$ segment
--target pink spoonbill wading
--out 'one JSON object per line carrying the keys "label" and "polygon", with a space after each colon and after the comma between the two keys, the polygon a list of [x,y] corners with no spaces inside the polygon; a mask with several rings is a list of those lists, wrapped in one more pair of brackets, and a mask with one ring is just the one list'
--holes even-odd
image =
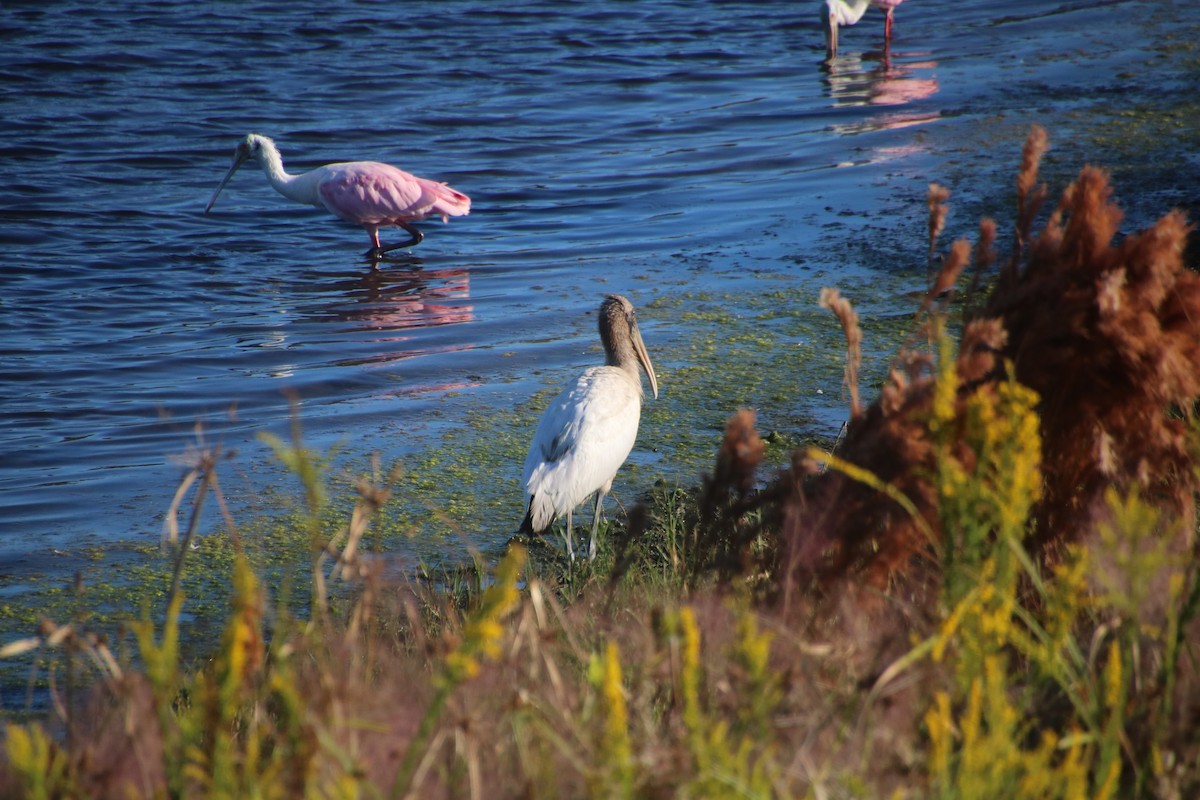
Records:
{"label": "pink spoonbill wading", "polygon": [[638,430],[643,391],[639,367],[644,370],[657,400],[657,380],[638,327],[634,309],[628,299],[612,294],[600,306],[599,333],[605,352],[605,365],[588,368],[550,403],[540,420],[525,462],[523,482],[528,499],[527,513],[520,529],[524,533],[540,533],[548,529],[559,516],[566,516],[566,540],[569,557],[574,561],[573,510],[594,493],[596,497],[591,539],[588,550],[589,561],[596,556],[596,541],[603,500],[610,490],[616,474],[631,452]]}
{"label": "pink spoonbill wading", "polygon": [[885,47],[889,46],[892,33],[894,11],[904,0],[821,0],[821,14],[826,43],[826,61],[836,57],[838,46],[838,27],[855,25],[863,16],[868,7],[873,6],[886,12],[885,31]]}
{"label": "pink spoonbill wading", "polygon": [[[252,159],[260,164],[270,183],[279,193],[292,200],[327,210],[342,220],[362,226],[370,235],[372,246],[365,256],[376,260],[389,251],[418,245],[424,238],[422,232],[409,223],[439,215],[445,223],[450,216],[467,215],[470,209],[470,198],[442,183],[419,177],[384,163],[365,161],[332,163],[298,175],[285,173],[281,155],[273,140],[263,135],[250,133],[237,145],[232,165],[210,200],[204,212],[210,211],[222,190],[242,164]],[[383,247],[380,242],[379,227],[399,226],[412,237],[404,243]]]}

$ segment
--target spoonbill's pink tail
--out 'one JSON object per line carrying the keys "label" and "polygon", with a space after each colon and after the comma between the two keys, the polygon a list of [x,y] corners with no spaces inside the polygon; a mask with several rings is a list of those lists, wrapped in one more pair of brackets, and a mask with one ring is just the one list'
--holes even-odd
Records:
{"label": "spoonbill's pink tail", "polygon": [[431,209],[432,213],[439,214],[444,222],[448,222],[448,216],[460,216],[469,214],[471,201],[468,196],[455,190],[443,183],[436,183],[431,188],[435,195],[436,199]]}

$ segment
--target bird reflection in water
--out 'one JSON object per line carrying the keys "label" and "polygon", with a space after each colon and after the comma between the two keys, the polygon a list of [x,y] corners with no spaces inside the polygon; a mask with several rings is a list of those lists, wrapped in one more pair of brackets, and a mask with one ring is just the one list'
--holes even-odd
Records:
{"label": "bird reflection in water", "polygon": [[[937,66],[937,60],[910,61],[930,54],[907,54],[904,63],[895,62],[886,49],[864,54],[842,54],[836,59],[822,65],[826,89],[834,107],[853,106],[870,106],[889,107],[904,106],[933,96],[940,90],[936,78],[921,76],[932,75]],[[872,130],[900,128],[931,121],[940,117],[940,110],[896,110],[861,119],[849,124],[833,126],[838,133],[854,133]]]}
{"label": "bird reflection in water", "polygon": [[[464,267],[425,269],[418,266],[408,269],[373,270],[351,274],[341,273],[334,280],[325,282],[305,279],[305,291],[320,295],[319,309],[313,308],[306,317],[341,324],[345,333],[355,340],[354,354],[338,362],[338,366],[352,366],[370,369],[417,357],[473,349],[474,343],[466,338],[452,335],[422,336],[416,330],[472,322],[475,318],[475,307],[471,302],[469,269]],[[406,385],[402,393],[452,390],[478,385],[478,381],[464,381],[456,374],[452,383]]]}
{"label": "bird reflection in water", "polygon": [[355,321],[361,329],[385,331],[463,323],[474,320],[474,306],[465,301],[470,301],[470,276],[468,268],[426,269],[371,271],[361,277],[360,290],[352,293],[355,304],[344,308],[346,319]]}

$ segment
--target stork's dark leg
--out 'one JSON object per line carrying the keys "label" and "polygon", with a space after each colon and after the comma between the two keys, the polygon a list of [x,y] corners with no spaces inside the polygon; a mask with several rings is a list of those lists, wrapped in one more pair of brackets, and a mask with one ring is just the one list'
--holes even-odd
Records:
{"label": "stork's dark leg", "polygon": [[572,510],[568,509],[566,516],[566,539],[567,549],[569,557],[569,561],[573,563],[575,559],[573,531],[573,517]]}
{"label": "stork's dark leg", "polygon": [[589,561],[593,561],[596,555],[597,549],[597,544],[598,528],[602,511],[602,502],[606,492],[602,489],[597,491],[595,504],[594,517],[588,556]]}

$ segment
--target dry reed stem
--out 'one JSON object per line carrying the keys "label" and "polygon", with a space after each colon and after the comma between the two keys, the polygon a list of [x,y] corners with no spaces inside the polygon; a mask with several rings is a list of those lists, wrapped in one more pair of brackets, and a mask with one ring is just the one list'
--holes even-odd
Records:
{"label": "dry reed stem", "polygon": [[858,377],[861,364],[861,355],[862,333],[857,312],[853,308],[850,302],[841,296],[836,288],[826,287],[821,290],[819,301],[820,306],[831,311],[840,322],[847,345],[847,360],[844,372],[844,383],[851,394],[851,417],[857,417],[861,413],[861,409]]}
{"label": "dry reed stem", "polygon": [[983,282],[983,276],[991,270],[997,260],[997,255],[995,247],[997,228],[995,221],[989,217],[985,217],[980,220],[979,233],[974,252],[974,267],[970,284],[967,290],[963,308],[964,319],[976,313],[980,304],[976,299]]}
{"label": "dry reed stem", "polygon": [[970,261],[971,247],[970,242],[965,239],[960,239],[954,243],[943,267],[940,271],[936,282],[931,293],[931,297],[936,298],[950,292],[964,269]]}
{"label": "dry reed stem", "polygon": [[1015,232],[1016,242],[1011,260],[1001,276],[1002,281],[1014,280],[1026,245],[1031,239],[1031,232],[1033,221],[1047,195],[1046,184],[1035,185],[1041,160],[1049,146],[1049,140],[1045,130],[1037,125],[1033,125],[1022,149],[1022,158],[1017,179],[1017,214],[1015,224]]}
{"label": "dry reed stem", "polygon": [[949,302],[951,290],[970,260],[971,249],[970,242],[965,239],[960,239],[953,244],[950,251],[936,277],[922,304],[922,311],[928,311],[939,298]]}
{"label": "dry reed stem", "polygon": [[757,467],[761,461],[766,447],[756,431],[756,415],[754,410],[744,408],[739,410],[728,420],[724,439],[718,452],[713,480],[714,485],[731,488],[740,496],[744,496],[752,490]]}
{"label": "dry reed stem", "polygon": [[936,183],[930,183],[928,189],[927,197],[928,217],[928,230],[929,244],[928,261],[931,266],[935,255],[937,240],[944,228],[949,211],[948,201],[950,194],[949,189]]}
{"label": "dry reed stem", "polygon": [[988,216],[981,219],[979,230],[979,237],[977,241],[975,252],[976,272],[983,272],[989,270],[996,261],[997,255],[994,247],[995,243],[997,227],[995,221]]}

